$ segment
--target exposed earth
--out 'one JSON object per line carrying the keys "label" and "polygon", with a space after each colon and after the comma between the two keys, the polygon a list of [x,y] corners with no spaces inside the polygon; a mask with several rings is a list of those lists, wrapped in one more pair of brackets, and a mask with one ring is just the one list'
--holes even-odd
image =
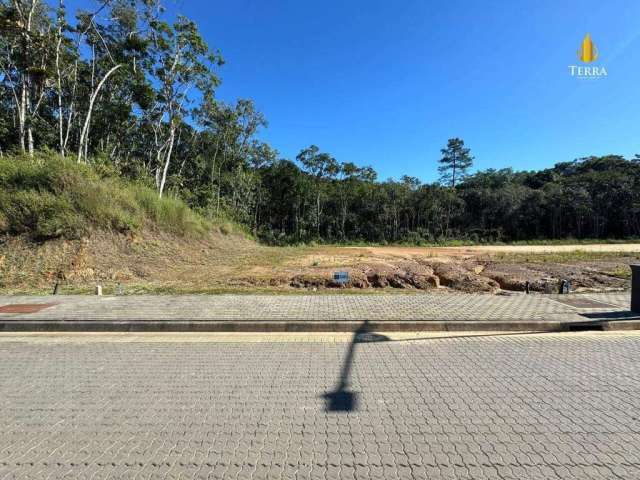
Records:
{"label": "exposed earth", "polygon": [[[57,281],[60,293],[90,293],[99,282],[107,293],[115,291],[119,282],[127,293],[184,293],[251,292],[286,293],[317,291],[334,292],[384,291],[389,292],[450,291],[499,293],[503,291],[524,291],[527,281],[532,292],[556,293],[561,279],[569,280],[573,291],[609,291],[629,288],[630,264],[640,262],[640,243],[559,245],[514,245],[455,247],[404,247],[400,246],[360,247],[328,246],[293,247],[266,247],[239,236],[217,232],[202,240],[191,240],[155,232],[147,232],[142,235],[121,235],[97,232],[82,240],[56,240],[35,244],[21,238],[11,237],[0,240],[0,293],[50,293]],[[344,286],[331,278],[336,271],[348,271],[349,279]]]}

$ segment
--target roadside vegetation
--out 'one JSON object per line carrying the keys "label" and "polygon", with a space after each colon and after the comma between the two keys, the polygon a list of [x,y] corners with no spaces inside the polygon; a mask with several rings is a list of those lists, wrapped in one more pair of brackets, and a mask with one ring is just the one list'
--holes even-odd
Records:
{"label": "roadside vegetation", "polygon": [[42,241],[55,238],[78,239],[88,235],[92,230],[97,229],[123,234],[140,232],[144,229],[159,230],[186,237],[201,237],[213,227],[212,222],[195,213],[181,199],[170,197],[159,198],[153,189],[142,184],[124,180],[109,167],[95,168],[62,158],[55,154],[38,154],[33,157],[8,156],[0,159],[0,234],[23,235],[34,241]]}
{"label": "roadside vegetation", "polygon": [[[474,155],[461,138],[443,139],[443,150],[432,154],[440,176],[439,182],[425,183],[407,173],[399,179],[379,179],[374,168],[340,159],[316,145],[302,146],[296,158],[285,158],[261,138],[268,121],[249,97],[226,103],[216,98],[225,60],[220,52],[203,38],[194,20],[166,15],[158,0],[89,2],[74,10],[46,0],[0,0],[0,152],[13,196],[10,212],[2,212],[5,231],[31,234],[38,239],[81,235],[90,210],[94,225],[118,231],[140,228],[147,218],[179,232],[198,233],[207,227],[185,207],[207,219],[226,219],[240,225],[263,242],[271,245],[318,244],[355,244],[458,245],[509,242],[577,241],[640,238],[640,160],[616,155],[583,158],[561,163],[541,171],[521,172],[510,169],[473,171]],[[73,195],[60,177],[61,162],[41,151],[49,151],[83,166],[92,186],[75,186]],[[102,193],[114,199],[108,205],[95,201]],[[121,192],[119,177],[129,186]],[[171,199],[153,203],[152,196]],[[25,156],[37,159],[36,163],[25,162]],[[23,171],[26,183],[18,184]]]}

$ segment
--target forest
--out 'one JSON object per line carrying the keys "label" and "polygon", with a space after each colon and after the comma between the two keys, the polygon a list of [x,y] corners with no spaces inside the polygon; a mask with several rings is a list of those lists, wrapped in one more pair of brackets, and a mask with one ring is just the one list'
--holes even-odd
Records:
{"label": "forest", "polygon": [[483,242],[553,239],[623,239],[640,237],[640,156],[628,159],[618,155],[584,158],[563,162],[543,171],[515,171],[510,169],[474,171],[472,149],[459,138],[443,139],[441,154],[433,153],[441,175],[440,182],[423,183],[417,178],[379,179],[374,168],[334,158],[329,150],[303,145],[296,158],[282,158],[275,147],[260,139],[269,122],[249,97],[227,104],[216,97],[226,62],[222,53],[206,42],[193,19],[169,16],[157,0],[101,0],[85,10],[68,11],[63,0],[53,4],[38,0],[0,0],[0,155],[20,162],[43,151],[155,189],[158,196],[180,199],[205,218],[234,220],[267,244],[281,245],[314,242],[339,243],[405,243],[440,242],[454,239]]}

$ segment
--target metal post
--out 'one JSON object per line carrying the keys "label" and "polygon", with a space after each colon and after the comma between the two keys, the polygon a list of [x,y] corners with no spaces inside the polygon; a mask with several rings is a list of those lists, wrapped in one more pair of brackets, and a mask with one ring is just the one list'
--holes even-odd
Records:
{"label": "metal post", "polygon": [[631,265],[632,273],[631,301],[631,310],[636,313],[640,313],[640,265]]}

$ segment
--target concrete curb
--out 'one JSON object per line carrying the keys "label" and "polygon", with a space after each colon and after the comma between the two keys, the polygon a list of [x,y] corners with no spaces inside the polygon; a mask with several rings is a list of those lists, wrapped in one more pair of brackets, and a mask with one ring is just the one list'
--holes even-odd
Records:
{"label": "concrete curb", "polygon": [[[353,332],[363,324],[358,321],[245,321],[141,320],[74,320],[6,319],[0,321],[0,331],[9,332],[177,332],[252,332],[260,333],[273,332]],[[426,320],[410,321],[369,321],[371,330],[379,332],[413,332],[417,331],[432,332],[454,332],[458,331],[478,332],[485,331],[502,332],[555,332],[589,330],[640,330],[640,318],[625,320],[600,320],[572,322],[550,321],[471,321],[467,320],[453,321],[430,321]]]}

